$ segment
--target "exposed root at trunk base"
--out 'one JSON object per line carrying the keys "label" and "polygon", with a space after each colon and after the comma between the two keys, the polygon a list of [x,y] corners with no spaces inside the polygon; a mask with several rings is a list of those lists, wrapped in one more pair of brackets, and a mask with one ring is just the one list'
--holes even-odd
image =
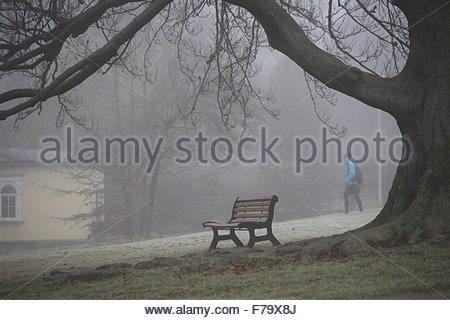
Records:
{"label": "exposed root at trunk base", "polygon": [[299,257],[303,259],[317,259],[323,257],[337,258],[368,254],[376,252],[377,247],[395,246],[412,244],[435,238],[442,240],[447,240],[450,236],[450,232],[435,232],[423,224],[418,224],[412,227],[411,223],[402,222],[394,222],[373,228],[366,229],[362,228],[357,230],[347,232],[343,234],[311,239],[288,243],[277,248],[277,253],[284,256],[292,256]]}

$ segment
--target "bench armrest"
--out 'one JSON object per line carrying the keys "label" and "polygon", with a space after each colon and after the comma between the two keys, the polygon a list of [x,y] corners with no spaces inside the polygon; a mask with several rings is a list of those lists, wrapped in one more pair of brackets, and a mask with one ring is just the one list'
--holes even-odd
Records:
{"label": "bench armrest", "polygon": [[205,226],[205,224],[212,223],[220,223],[216,221],[205,221],[207,222],[203,222],[202,225],[204,228]]}

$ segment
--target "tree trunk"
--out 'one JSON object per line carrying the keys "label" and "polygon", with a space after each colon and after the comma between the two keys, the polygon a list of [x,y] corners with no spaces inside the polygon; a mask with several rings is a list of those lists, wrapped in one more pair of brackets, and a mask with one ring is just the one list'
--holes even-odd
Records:
{"label": "tree trunk", "polygon": [[[403,106],[407,111],[406,116],[396,119],[403,137],[411,143],[412,149],[411,160],[399,165],[386,205],[374,221],[367,225],[363,229],[376,228],[397,241],[415,240],[419,238],[444,233],[448,234],[450,230],[450,102],[450,6],[441,7],[445,1],[398,1],[394,3],[399,6],[407,16],[410,25],[411,47],[410,55],[403,72],[409,80],[423,88],[422,98],[416,104]],[[432,12],[432,16],[426,17],[426,13]]]}
{"label": "tree trunk", "polygon": [[[369,230],[374,228],[374,240],[395,242],[416,241],[421,238],[425,238],[440,234],[449,234],[450,228],[450,157],[449,146],[435,147],[427,151],[424,146],[425,140],[415,131],[411,134],[407,134],[402,130],[404,137],[408,137],[414,148],[414,152],[411,158],[407,163],[399,165],[387,202],[378,217],[360,230]],[[414,139],[410,139],[414,135]]]}
{"label": "tree trunk", "polygon": [[[402,135],[411,145],[411,158],[406,162],[399,165],[387,202],[378,216],[370,224],[335,239],[327,245],[337,246],[342,254],[351,254],[363,247],[361,243],[376,244],[382,242],[392,244],[410,243],[441,235],[448,236],[450,232],[450,86],[450,38],[450,6],[442,7],[444,1],[398,1],[394,3],[399,6],[407,16],[410,26],[411,51],[405,68],[398,76],[411,82],[413,87],[421,87],[420,98],[413,103],[409,102],[403,106],[404,114],[396,119]],[[317,252],[319,247],[322,251],[324,244],[307,249],[311,252]],[[432,16],[426,17],[426,13],[432,12]],[[404,158],[407,150],[404,146],[403,153]]]}
{"label": "tree trunk", "polygon": [[146,236],[149,237],[150,235],[154,212],[154,204],[157,186],[158,175],[159,173],[159,168],[160,164],[158,160],[157,161],[152,170],[151,180],[150,183],[148,195],[148,201],[149,201],[146,220],[145,221],[146,229],[145,227]]}

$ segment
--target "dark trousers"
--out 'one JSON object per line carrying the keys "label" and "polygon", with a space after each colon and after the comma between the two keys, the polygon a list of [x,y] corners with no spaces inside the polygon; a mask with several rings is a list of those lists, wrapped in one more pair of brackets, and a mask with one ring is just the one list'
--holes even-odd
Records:
{"label": "dark trousers", "polygon": [[362,204],[362,203],[359,196],[360,190],[359,186],[357,185],[347,185],[345,186],[344,195],[345,213],[348,213],[348,206],[349,202],[348,199],[349,195],[353,195],[356,201],[359,208],[359,211],[363,211]]}

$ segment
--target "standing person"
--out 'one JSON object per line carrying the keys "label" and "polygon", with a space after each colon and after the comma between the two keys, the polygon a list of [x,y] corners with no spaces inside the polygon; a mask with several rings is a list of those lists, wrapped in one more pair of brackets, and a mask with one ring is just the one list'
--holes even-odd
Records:
{"label": "standing person", "polygon": [[363,212],[362,203],[359,196],[360,190],[360,186],[355,178],[356,174],[356,166],[352,158],[352,154],[348,153],[344,155],[345,167],[345,186],[344,195],[345,213],[348,214],[348,199],[349,195],[353,195],[357,203],[360,212]]}

